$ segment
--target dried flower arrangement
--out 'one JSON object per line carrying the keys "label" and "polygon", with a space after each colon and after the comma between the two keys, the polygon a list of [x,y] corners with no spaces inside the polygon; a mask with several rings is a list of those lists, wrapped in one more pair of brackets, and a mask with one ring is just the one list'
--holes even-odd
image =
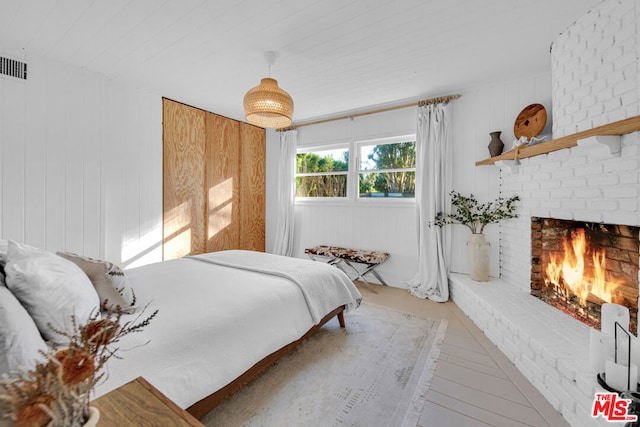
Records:
{"label": "dried flower arrangement", "polygon": [[504,219],[517,218],[515,202],[520,200],[518,195],[505,199],[501,197],[493,201],[483,204],[479,203],[472,193],[470,196],[464,196],[455,191],[450,192],[452,206],[455,207],[455,212],[450,214],[446,214],[439,212],[436,217],[434,223],[441,227],[447,224],[453,224],[458,223],[467,226],[473,234],[482,234],[486,225],[499,222]]}
{"label": "dried flower arrangement", "polygon": [[25,372],[19,372],[9,378],[5,377],[0,380],[0,426],[4,417],[18,427],[29,426],[40,426],[59,427],[82,426],[89,416],[90,393],[101,380],[106,380],[106,373],[102,371],[110,357],[120,358],[115,354],[119,351],[118,343],[125,335],[142,331],[157,314],[158,310],[143,318],[146,306],[134,320],[121,323],[122,312],[111,310],[101,317],[99,312],[94,313],[85,324],[78,324],[75,318],[71,316],[72,328],[71,333],[52,328],[57,333],[69,339],[69,345],[65,348],[56,348],[54,344],[49,344],[49,350],[41,353],[42,359],[37,361],[34,368]]}

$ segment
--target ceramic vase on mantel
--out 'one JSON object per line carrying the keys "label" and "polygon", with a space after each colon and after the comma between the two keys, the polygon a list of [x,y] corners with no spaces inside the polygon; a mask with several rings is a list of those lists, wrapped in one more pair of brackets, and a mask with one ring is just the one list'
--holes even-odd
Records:
{"label": "ceramic vase on mantel", "polygon": [[480,233],[476,234],[475,233],[471,235],[471,239],[467,243],[471,269],[471,278],[476,281],[485,282],[489,280],[489,267],[490,245],[486,240],[484,234]]}
{"label": "ceramic vase on mantel", "polygon": [[504,142],[500,139],[501,131],[494,131],[489,134],[491,138],[488,146],[490,157],[494,157],[502,154],[504,147]]}

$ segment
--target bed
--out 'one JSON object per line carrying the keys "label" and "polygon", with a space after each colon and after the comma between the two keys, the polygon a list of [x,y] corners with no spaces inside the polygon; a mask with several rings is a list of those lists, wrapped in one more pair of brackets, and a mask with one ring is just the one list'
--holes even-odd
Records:
{"label": "bed", "polygon": [[[94,397],[98,397],[140,376],[144,378],[177,404],[199,419],[325,323],[336,316],[344,327],[343,311],[359,306],[361,296],[349,278],[340,270],[323,263],[250,251],[233,250],[199,255],[142,266],[125,271],[126,279],[135,296],[137,308],[133,313],[124,315],[124,320],[147,315],[157,308],[160,312],[142,332],[125,336],[120,345],[119,358],[110,358],[107,369],[108,379],[96,387]],[[20,258],[13,263],[7,261],[7,281],[20,268]],[[35,253],[29,249],[27,260],[33,259]],[[14,285],[12,291],[17,292],[19,287]]]}
{"label": "bed", "polygon": [[248,251],[237,250],[212,253],[178,259],[127,270],[127,276],[141,305],[148,303],[161,311],[143,334],[131,334],[122,346],[135,349],[123,353],[123,360],[111,359],[109,369],[109,380],[96,389],[98,396],[141,375],[180,406],[199,418],[275,360],[301,338],[347,308],[358,307],[361,296],[349,278],[333,267],[305,260]]}

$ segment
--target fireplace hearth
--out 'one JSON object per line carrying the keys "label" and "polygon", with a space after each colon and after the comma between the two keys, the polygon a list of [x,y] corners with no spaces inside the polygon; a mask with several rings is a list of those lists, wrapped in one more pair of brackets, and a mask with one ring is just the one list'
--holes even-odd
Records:
{"label": "fireplace hearth", "polygon": [[637,334],[638,298],[638,266],[640,254],[639,234],[640,227],[558,219],[531,217],[532,255],[531,278],[531,294],[545,302],[592,327],[600,330],[600,307],[605,302],[620,304],[630,308],[630,332]]}

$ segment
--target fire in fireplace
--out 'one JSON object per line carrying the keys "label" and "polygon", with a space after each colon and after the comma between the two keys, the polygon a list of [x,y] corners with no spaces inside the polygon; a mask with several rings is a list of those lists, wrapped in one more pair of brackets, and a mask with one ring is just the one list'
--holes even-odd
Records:
{"label": "fire in fireplace", "polygon": [[600,329],[600,306],[606,302],[620,304],[630,308],[630,331],[635,334],[637,330],[638,296],[638,266],[640,254],[640,227],[556,219],[533,217],[531,225],[532,249],[531,294],[596,329]]}

